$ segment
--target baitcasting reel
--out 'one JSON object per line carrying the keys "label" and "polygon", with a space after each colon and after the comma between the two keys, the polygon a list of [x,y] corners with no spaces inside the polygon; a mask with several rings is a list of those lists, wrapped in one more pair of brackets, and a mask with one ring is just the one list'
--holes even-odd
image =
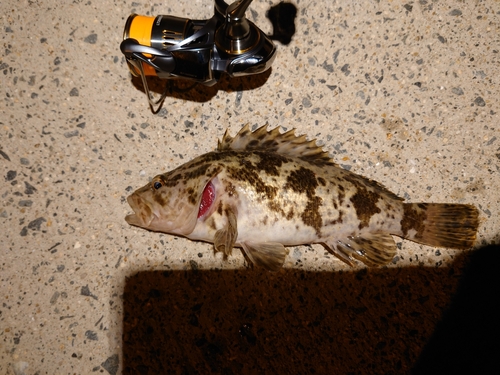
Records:
{"label": "baitcasting reel", "polygon": [[261,73],[269,69],[276,55],[276,47],[268,36],[253,23],[245,18],[245,12],[253,0],[239,0],[229,5],[223,0],[215,0],[214,16],[207,20],[193,20],[167,15],[160,15],[155,18],[133,14],[129,16],[125,26],[124,35],[120,48],[126,59],[132,75],[141,77],[152,110],[156,113],[167,94],[166,88],[159,100],[154,101],[146,80],[146,76],[156,76],[162,79],[182,78],[210,86],[215,84],[224,72],[231,77],[245,76]]}

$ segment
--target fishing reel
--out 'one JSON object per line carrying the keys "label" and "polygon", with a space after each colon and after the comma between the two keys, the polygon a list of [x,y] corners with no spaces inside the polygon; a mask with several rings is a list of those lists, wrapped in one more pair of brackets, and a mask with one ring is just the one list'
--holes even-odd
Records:
{"label": "fishing reel", "polygon": [[158,100],[154,100],[147,84],[146,76],[153,76],[163,79],[181,78],[209,86],[215,85],[224,72],[231,77],[246,76],[261,73],[270,68],[276,56],[276,48],[271,39],[260,29],[245,17],[245,13],[252,0],[239,0],[229,5],[223,0],[215,0],[214,16],[207,20],[194,20],[167,15],[152,17],[133,14],[129,16],[124,29],[124,39],[119,47],[125,56],[132,76],[141,77],[152,110],[155,114],[159,109],[167,93],[167,87]]}

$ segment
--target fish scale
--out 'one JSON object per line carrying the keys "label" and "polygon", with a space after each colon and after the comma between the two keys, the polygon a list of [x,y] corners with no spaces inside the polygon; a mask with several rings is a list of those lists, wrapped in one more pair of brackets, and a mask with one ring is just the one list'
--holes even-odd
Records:
{"label": "fish scale", "polygon": [[213,243],[215,251],[223,252],[225,257],[231,255],[234,247],[239,247],[251,263],[272,270],[280,269],[288,253],[286,246],[318,243],[341,260],[352,265],[356,259],[369,266],[379,266],[389,263],[397,252],[393,235],[431,246],[465,249],[473,246],[479,222],[477,208],[464,204],[407,203],[379,183],[339,167],[313,140],[307,140],[305,136],[296,137],[293,130],[283,133],[277,128],[269,131],[265,125],[252,132],[247,124],[234,138],[226,132],[215,151],[204,154],[171,171],[154,177],[152,181],[129,196],[128,201],[134,212],[125,219],[130,225]]}

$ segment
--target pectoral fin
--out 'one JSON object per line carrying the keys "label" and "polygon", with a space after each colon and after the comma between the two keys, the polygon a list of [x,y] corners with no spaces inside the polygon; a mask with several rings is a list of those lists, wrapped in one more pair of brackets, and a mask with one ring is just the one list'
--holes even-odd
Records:
{"label": "pectoral fin", "polygon": [[281,268],[288,252],[284,246],[280,243],[269,242],[263,243],[244,242],[241,245],[246,254],[252,263],[260,267],[266,268],[270,271],[276,271]]}
{"label": "pectoral fin", "polygon": [[214,247],[216,252],[223,252],[225,258],[231,254],[238,235],[237,228],[237,220],[235,214],[231,208],[227,208],[225,211],[226,216],[228,221],[226,227],[217,231],[214,237]]}
{"label": "pectoral fin", "polygon": [[356,237],[350,235],[346,240],[341,240],[326,244],[324,246],[340,259],[350,265],[353,265],[352,260],[356,259],[362,262],[369,267],[385,265],[392,260],[396,253],[396,245],[391,235],[382,233],[374,233]]}

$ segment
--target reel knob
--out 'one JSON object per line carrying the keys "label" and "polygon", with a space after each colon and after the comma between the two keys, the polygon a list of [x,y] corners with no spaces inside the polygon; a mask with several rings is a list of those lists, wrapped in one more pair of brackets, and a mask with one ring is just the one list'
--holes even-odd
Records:
{"label": "reel knob", "polygon": [[[224,16],[225,20],[223,24],[217,29],[215,36],[215,44],[219,50],[231,55],[241,55],[257,46],[261,38],[261,31],[252,23],[245,18],[245,13],[252,0],[239,0],[227,6]],[[223,10],[219,8],[218,11]]]}

